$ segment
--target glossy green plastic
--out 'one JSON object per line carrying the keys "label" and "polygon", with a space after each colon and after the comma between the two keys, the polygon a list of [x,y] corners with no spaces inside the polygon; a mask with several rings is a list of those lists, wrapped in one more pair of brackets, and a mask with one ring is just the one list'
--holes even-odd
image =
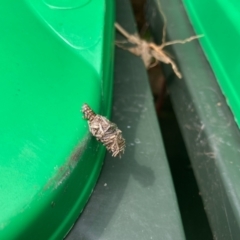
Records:
{"label": "glossy green plastic", "polygon": [[105,150],[89,133],[87,122],[82,118],[81,108],[83,103],[87,103],[98,113],[109,116],[111,107],[114,34],[114,1],[100,0],[36,0],[16,1],[2,0],[0,10],[0,53],[0,158],[0,239],[61,239],[66,235],[84,207],[91,193],[99,175],[104,158]]}
{"label": "glossy green plastic", "polygon": [[199,1],[189,0],[183,0],[187,12],[194,28],[197,34],[202,34],[205,36],[200,39],[201,44],[206,55],[215,74],[221,88],[233,113],[238,126],[240,126],[240,62],[239,58],[240,54],[240,47],[239,43],[240,39],[240,27],[239,23],[240,15],[240,0],[234,0],[230,1],[224,0],[214,0],[210,1],[204,0]]}

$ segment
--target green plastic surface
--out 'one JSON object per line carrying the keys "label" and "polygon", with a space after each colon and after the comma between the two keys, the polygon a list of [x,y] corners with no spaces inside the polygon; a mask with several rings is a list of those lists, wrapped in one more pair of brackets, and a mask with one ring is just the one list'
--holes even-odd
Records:
{"label": "green plastic surface", "polygon": [[104,156],[105,150],[89,133],[87,122],[82,118],[81,107],[83,103],[88,103],[96,112],[106,116],[110,115],[112,91],[112,84],[114,20],[114,1],[96,0],[79,0],[71,1],[43,0],[10,1],[2,0],[0,11],[1,30],[0,47],[0,103],[0,218],[0,239],[56,239],[63,238],[70,229],[82,210],[91,193],[100,172]]}
{"label": "green plastic surface", "polygon": [[239,23],[240,7],[240,2],[237,0],[228,1],[218,0],[207,1],[207,0],[196,1],[192,0],[182,0],[185,6],[193,26],[197,34],[204,34],[204,37],[200,39],[201,44],[206,55],[211,65],[221,88],[233,113],[238,126],[240,126],[240,60],[239,62],[240,48],[239,42],[240,40],[240,27]]}

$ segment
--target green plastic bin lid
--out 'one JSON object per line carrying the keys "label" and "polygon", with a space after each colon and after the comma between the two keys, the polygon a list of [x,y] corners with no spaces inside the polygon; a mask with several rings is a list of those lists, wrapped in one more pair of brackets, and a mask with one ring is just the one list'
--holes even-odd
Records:
{"label": "green plastic bin lid", "polygon": [[82,117],[81,108],[83,103],[89,104],[96,112],[109,117],[111,107],[112,87],[114,19],[114,11],[113,1],[101,0],[42,0],[11,1],[2,0],[0,10],[0,53],[0,103],[0,239],[58,239],[64,237],[76,220],[87,201],[97,180],[104,159],[105,149],[89,133],[87,122]]}
{"label": "green plastic bin lid", "polygon": [[240,50],[240,23],[239,25],[240,17],[240,0],[234,0],[230,1],[224,0],[210,0],[212,1],[204,0],[199,1],[189,0],[183,0],[187,12],[194,28],[197,34],[202,34],[205,36],[199,40],[213,70],[220,86],[233,113],[238,126],[240,127]]}

